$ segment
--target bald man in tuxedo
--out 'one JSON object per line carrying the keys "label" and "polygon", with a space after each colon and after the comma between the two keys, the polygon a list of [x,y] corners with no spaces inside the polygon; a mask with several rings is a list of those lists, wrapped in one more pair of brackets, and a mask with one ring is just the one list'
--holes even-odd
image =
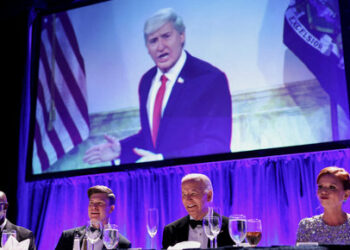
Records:
{"label": "bald man in tuxedo", "polygon": [[1,240],[2,232],[5,230],[12,230],[16,231],[16,238],[18,242],[25,241],[23,240],[29,239],[30,241],[29,245],[28,250],[34,250],[36,249],[34,237],[32,231],[20,226],[18,226],[10,222],[6,217],[7,212],[9,205],[8,203],[6,194],[2,191],[0,191],[0,226],[1,230],[0,237]]}

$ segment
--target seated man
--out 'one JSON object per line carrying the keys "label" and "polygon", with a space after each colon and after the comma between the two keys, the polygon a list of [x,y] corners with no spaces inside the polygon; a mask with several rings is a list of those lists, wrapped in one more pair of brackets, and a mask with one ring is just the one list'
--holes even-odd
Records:
{"label": "seated man", "polygon": [[[90,221],[100,222],[103,226],[104,225],[108,224],[110,214],[112,213],[115,207],[115,202],[116,198],[111,189],[105,186],[98,185],[89,188],[88,191],[89,202],[88,209],[88,214]],[[86,226],[82,226],[68,230],[63,232],[56,247],[56,250],[64,250],[73,248],[74,238],[76,236],[78,236],[80,240],[80,246],[82,246],[85,233]],[[119,233],[119,242],[116,248],[131,248],[131,242]],[[103,243],[102,238],[92,245],[94,250],[98,250],[105,249]],[[87,249],[90,249],[90,243],[86,241]]]}
{"label": "seated man", "polygon": [[15,230],[16,232],[16,238],[18,242],[20,242],[27,239],[30,239],[30,242],[28,250],[32,250],[36,249],[33,233],[29,230],[25,228],[12,224],[6,217],[7,210],[8,208],[8,204],[6,194],[0,190],[0,240],[3,230]]}
{"label": "seated man", "polygon": [[[192,240],[201,242],[201,248],[205,248],[209,247],[209,241],[204,232],[201,221],[208,213],[208,206],[213,198],[213,190],[211,182],[209,178],[202,174],[189,174],[182,178],[181,186],[182,192],[182,201],[185,208],[189,215],[186,216],[176,221],[171,223],[164,228],[162,245],[165,249],[178,243],[184,241]],[[218,247],[227,246],[232,246],[234,243],[230,237],[228,229],[228,218],[223,216],[222,217],[222,229],[217,238]]]}

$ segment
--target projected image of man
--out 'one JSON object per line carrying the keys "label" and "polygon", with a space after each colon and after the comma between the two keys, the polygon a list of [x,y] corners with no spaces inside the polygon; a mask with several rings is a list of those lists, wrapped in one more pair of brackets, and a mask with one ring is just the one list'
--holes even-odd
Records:
{"label": "projected image of man", "polygon": [[91,164],[120,159],[121,163],[143,162],[184,157],[230,152],[232,117],[232,105],[228,82],[224,73],[210,64],[193,56],[188,52],[184,50],[185,40],[185,27],[181,18],[170,7],[157,12],[146,21],[144,28],[145,43],[149,54],[156,65],[142,76],[139,86],[140,119],[141,127],[140,131],[136,134],[119,141],[116,137],[105,135],[106,142],[92,147],[85,153],[84,161]]}

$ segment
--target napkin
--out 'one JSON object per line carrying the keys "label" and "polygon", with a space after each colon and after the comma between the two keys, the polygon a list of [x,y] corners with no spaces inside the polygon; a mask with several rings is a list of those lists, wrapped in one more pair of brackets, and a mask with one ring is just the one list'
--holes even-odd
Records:
{"label": "napkin", "polygon": [[19,242],[12,236],[11,235],[5,244],[6,245],[2,248],[0,248],[0,249],[5,250],[28,250],[30,242],[29,238],[23,241]]}
{"label": "napkin", "polygon": [[168,249],[185,249],[200,248],[200,242],[194,241],[184,241],[179,243],[178,243],[173,246],[168,247]]}

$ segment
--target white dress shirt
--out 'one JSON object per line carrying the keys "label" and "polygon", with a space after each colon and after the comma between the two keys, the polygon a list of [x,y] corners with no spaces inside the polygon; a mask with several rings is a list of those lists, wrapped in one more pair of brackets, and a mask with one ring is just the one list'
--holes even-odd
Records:
{"label": "white dress shirt", "polygon": [[[166,76],[168,80],[166,84],[166,88],[163,99],[162,106],[162,116],[164,110],[166,106],[171,93],[173,87],[185,63],[187,56],[183,49],[182,52],[178,60],[175,64],[165,75]],[[150,89],[147,101],[147,105],[148,117],[150,125],[151,130],[152,132],[153,124],[153,113],[157,92],[161,85],[161,83],[160,79],[163,74],[159,68],[157,68],[157,72],[154,78],[153,77],[152,85]]]}
{"label": "white dress shirt", "polygon": [[[205,233],[204,230],[203,226],[198,225],[193,229],[189,224],[189,231],[188,240],[191,241],[195,241],[200,242],[201,246],[200,248],[202,248],[206,249],[208,245],[208,238]],[[190,220],[194,220],[193,219],[190,215]]]}
{"label": "white dress shirt", "polygon": [[98,241],[93,244],[93,248],[92,249],[92,245],[87,239],[87,250],[102,250],[104,244],[102,239],[99,239]]}

